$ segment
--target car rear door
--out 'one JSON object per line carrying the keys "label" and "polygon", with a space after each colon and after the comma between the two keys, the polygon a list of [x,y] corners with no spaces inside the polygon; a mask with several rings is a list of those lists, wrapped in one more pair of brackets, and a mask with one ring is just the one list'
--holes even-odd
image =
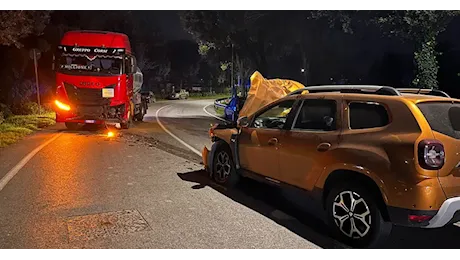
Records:
{"label": "car rear door", "polygon": [[305,96],[299,105],[298,111],[290,130],[283,133],[283,146],[279,149],[280,161],[280,181],[304,189],[311,190],[324,168],[328,163],[331,156],[334,156],[332,151],[338,146],[340,132],[341,112],[341,99],[338,94],[336,98],[318,98],[318,96]]}

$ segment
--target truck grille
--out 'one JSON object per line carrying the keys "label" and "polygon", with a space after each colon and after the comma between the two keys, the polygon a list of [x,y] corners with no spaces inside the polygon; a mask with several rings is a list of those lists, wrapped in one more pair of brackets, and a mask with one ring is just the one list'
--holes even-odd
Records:
{"label": "truck grille", "polygon": [[[64,83],[65,89],[70,102],[75,105],[79,106],[80,105],[87,105],[102,106],[110,104],[110,99],[102,97],[102,89],[84,88],[79,88],[68,83]],[[113,86],[109,86],[108,88],[113,88]]]}

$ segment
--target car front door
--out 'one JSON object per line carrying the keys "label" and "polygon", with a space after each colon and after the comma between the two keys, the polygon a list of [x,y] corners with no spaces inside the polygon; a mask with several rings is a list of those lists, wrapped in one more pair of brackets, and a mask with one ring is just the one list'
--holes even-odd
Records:
{"label": "car front door", "polygon": [[301,102],[290,131],[286,131],[283,137],[283,147],[279,150],[280,170],[280,181],[307,190],[312,190],[317,179],[334,154],[333,152],[338,146],[340,132],[341,114],[341,99],[326,99],[306,96]]}
{"label": "car front door", "polygon": [[241,168],[268,178],[269,180],[277,182],[279,178],[279,148],[283,143],[282,135],[290,125],[293,119],[292,112],[296,99],[289,99],[274,104],[257,113],[248,127],[243,127],[239,137],[239,157]]}

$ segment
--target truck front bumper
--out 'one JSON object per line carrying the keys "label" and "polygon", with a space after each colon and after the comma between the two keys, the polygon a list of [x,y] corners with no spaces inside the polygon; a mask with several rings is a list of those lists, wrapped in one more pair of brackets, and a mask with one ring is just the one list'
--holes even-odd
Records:
{"label": "truck front bumper", "polygon": [[442,204],[442,205],[438,212],[436,214],[429,222],[427,226],[424,226],[424,228],[439,228],[445,226],[445,225],[455,223],[455,222],[460,221],[460,197],[456,197],[448,199]]}

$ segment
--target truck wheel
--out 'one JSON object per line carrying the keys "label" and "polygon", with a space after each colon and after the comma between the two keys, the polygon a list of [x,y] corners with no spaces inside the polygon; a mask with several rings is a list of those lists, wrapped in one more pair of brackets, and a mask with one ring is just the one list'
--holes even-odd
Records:
{"label": "truck wheel", "polygon": [[131,115],[131,113],[129,110],[128,115],[128,121],[124,123],[121,123],[122,130],[123,129],[129,129],[129,128],[131,124],[133,119]]}
{"label": "truck wheel", "polygon": [[78,123],[69,122],[65,122],[65,125],[67,129],[72,130],[77,130],[79,126]]}
{"label": "truck wheel", "polygon": [[343,183],[332,189],[327,198],[326,203],[326,210],[328,223],[335,235],[342,241],[353,247],[363,247],[370,248],[379,247],[386,239],[390,233],[392,228],[392,224],[384,220],[374,197],[365,189],[358,184],[350,183]]}
{"label": "truck wheel", "polygon": [[135,120],[138,121],[143,121],[143,118],[145,114],[145,109],[143,105],[141,105],[139,113],[135,115]]}
{"label": "truck wheel", "polygon": [[212,177],[217,183],[228,187],[232,187],[236,185],[240,178],[239,174],[237,173],[230,149],[226,143],[222,141],[218,141],[215,145],[216,145],[213,161]]}

